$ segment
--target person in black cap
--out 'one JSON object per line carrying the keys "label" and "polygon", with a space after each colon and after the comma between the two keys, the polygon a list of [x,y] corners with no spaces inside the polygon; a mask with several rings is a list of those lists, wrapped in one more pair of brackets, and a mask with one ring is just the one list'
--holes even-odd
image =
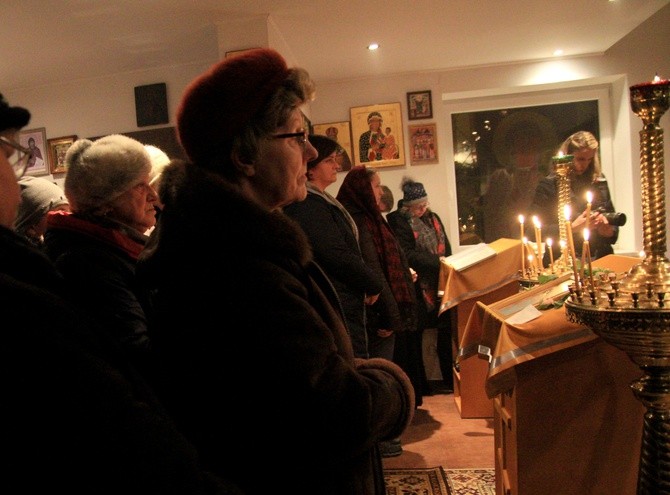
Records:
{"label": "person in black cap", "polygon": [[18,180],[24,174],[30,153],[16,143],[16,133],[29,122],[30,114],[25,108],[10,106],[0,94],[0,299],[2,306],[3,352],[0,384],[3,392],[3,415],[2,444],[5,459],[1,487],[5,493],[35,493],[64,492],[77,495],[126,493],[244,495],[239,489],[201,469],[196,450],[179,431],[147,383],[128,362],[123,352],[77,309],[66,302],[64,281],[45,255],[12,229],[20,199]]}
{"label": "person in black cap", "polygon": [[[387,221],[395,233],[408,258],[410,266],[419,274],[416,283],[419,312],[419,328],[424,329],[437,329],[437,351],[443,382],[442,391],[453,391],[453,356],[451,342],[450,316],[446,313],[439,315],[440,301],[438,295],[439,276],[441,264],[440,258],[451,255],[452,251],[443,223],[438,215],[430,209],[427,193],[423,184],[405,176],[401,182],[402,198],[397,209],[387,215]],[[426,383],[426,394],[431,392],[430,384]]]}
{"label": "person in black cap", "polygon": [[[264,495],[277,491],[277,482],[291,473],[290,490],[295,495],[385,495],[383,471],[377,443],[399,436],[414,416],[414,394],[407,375],[393,362],[383,359],[356,359],[339,308],[339,299],[323,270],[315,263],[308,238],[297,223],[281,211],[283,207],[307,197],[307,163],[317,158],[301,109],[314,95],[314,85],[305,69],[290,68],[276,50],[261,48],[219,61],[189,84],[177,109],[177,135],[190,161],[173,160],[162,172],[160,194],[164,206],[160,220],[139,260],[138,273],[154,292],[154,343],[167,375],[163,396],[212,471],[231,477],[249,494]],[[261,421],[250,411],[268,411]]]}

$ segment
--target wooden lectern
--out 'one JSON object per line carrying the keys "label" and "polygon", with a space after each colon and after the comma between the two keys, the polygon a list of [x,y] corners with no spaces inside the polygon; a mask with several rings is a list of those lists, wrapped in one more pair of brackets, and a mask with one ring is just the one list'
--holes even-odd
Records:
{"label": "wooden lectern", "polygon": [[[558,493],[565,495],[623,495],[635,493],[640,451],[643,407],[630,391],[629,384],[642,373],[624,352],[606,343],[589,329],[569,322],[564,307],[544,310],[533,320],[513,322],[509,317],[548,297],[560,300],[571,282],[569,275],[553,283],[539,286],[490,305],[480,303],[473,309],[463,342],[468,348],[476,347],[491,359],[486,385],[487,397],[494,398],[494,419],[496,486],[496,495],[542,495]],[[594,267],[608,268],[616,272],[626,271],[640,259],[617,256],[607,256],[593,263]]]}
{"label": "wooden lectern", "polygon": [[[477,301],[489,304],[517,293],[519,289],[519,270],[521,269],[520,240],[501,238],[488,245],[498,254],[460,271],[443,261],[440,274],[440,287],[444,289],[439,314],[453,308],[451,312],[452,326],[452,352],[455,362],[461,348],[460,343],[466,328],[468,318]],[[462,418],[485,418],[493,416],[493,402],[485,394],[484,386],[488,371],[488,362],[475,355],[462,361],[453,369],[454,377],[454,397],[457,407]]]}

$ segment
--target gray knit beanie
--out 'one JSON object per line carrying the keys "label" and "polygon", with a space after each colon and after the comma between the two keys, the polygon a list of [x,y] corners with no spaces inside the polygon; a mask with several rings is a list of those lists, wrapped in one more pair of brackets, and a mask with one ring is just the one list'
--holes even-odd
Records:
{"label": "gray knit beanie", "polygon": [[403,177],[401,184],[401,189],[403,192],[403,206],[409,206],[423,202],[428,200],[428,196],[422,183],[417,182],[408,177]]}
{"label": "gray knit beanie", "polygon": [[56,184],[44,178],[31,176],[24,176],[18,182],[21,189],[21,201],[19,205],[17,216],[14,226],[17,232],[22,233],[28,228],[33,226],[45,215],[50,211],[62,205],[68,204],[63,189]]}
{"label": "gray knit beanie", "polygon": [[122,135],[109,135],[93,141],[86,139],[77,140],[67,151],[65,159],[67,171],[64,187],[66,196],[74,213],[90,213],[109,203],[131,188],[145,175],[151,173],[152,165],[150,157],[143,144],[129,137]]}

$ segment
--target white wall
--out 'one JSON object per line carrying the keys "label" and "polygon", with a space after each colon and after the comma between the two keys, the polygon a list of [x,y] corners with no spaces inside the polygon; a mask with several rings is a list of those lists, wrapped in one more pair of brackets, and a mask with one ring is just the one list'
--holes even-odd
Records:
{"label": "white wall", "polygon": [[[611,146],[612,163],[615,203],[618,209],[627,213],[629,220],[622,230],[619,251],[637,252],[642,248],[641,201],[639,174],[639,132],[642,128],[640,119],[629,109],[628,86],[651,80],[655,73],[670,79],[670,6],[666,6],[603,55],[552,61],[474,68],[462,70],[404,74],[368,79],[317,82],[317,97],[308,110],[308,115],[314,124],[349,120],[349,107],[400,101],[407,126],[406,92],[431,89],[433,98],[433,119],[411,123],[436,122],[438,131],[439,164],[408,166],[381,168],[382,179],[393,191],[397,201],[400,197],[399,183],[405,174],[426,185],[432,206],[446,223],[452,244],[457,245],[457,226],[456,200],[450,135],[447,131],[450,120],[449,101],[442,101],[443,95],[479,95],[484,98],[524,91],[546,90],[567,85],[586,87],[608,81],[612,135],[603,137]],[[182,93],[187,84],[216,60],[195,64],[119,74],[109,77],[74,81],[64,84],[2,92],[12,104],[24,106],[32,112],[30,128],[45,127],[48,138],[74,134],[82,137],[149,129],[136,127],[134,96],[134,86],[163,82],[167,84],[170,124],[174,126],[174,115]],[[258,47],[268,43],[283,53],[282,37],[268,20],[267,26],[258,33]],[[220,54],[242,47],[228,38],[219,38]],[[670,111],[661,119],[661,127],[669,129]],[[666,191],[670,191],[670,173],[665,173]],[[331,193],[336,193],[344,173],[332,187]],[[292,53],[285,53],[289,62],[294,58]],[[405,129],[405,151],[409,148]]]}

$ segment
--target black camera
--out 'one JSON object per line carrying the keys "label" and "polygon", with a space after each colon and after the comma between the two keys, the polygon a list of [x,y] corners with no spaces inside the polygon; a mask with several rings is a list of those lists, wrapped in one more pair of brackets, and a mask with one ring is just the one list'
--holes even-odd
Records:
{"label": "black camera", "polygon": [[604,211],[603,207],[594,210],[601,214],[607,219],[608,223],[614,226],[620,227],[625,225],[627,218],[625,214],[620,212],[610,212]]}

